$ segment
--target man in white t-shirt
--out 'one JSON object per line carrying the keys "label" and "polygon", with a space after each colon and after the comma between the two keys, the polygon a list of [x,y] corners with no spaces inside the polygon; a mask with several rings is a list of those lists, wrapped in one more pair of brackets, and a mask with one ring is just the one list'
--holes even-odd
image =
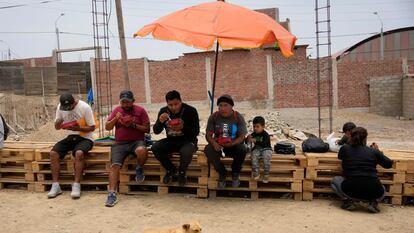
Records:
{"label": "man in white t-shirt", "polygon": [[93,145],[93,141],[92,134],[95,129],[95,125],[93,113],[91,108],[88,104],[81,100],[75,100],[72,94],[62,94],[60,97],[60,103],[57,108],[56,114],[55,125],[56,130],[64,129],[67,133],[67,137],[55,144],[50,153],[51,166],[53,183],[50,192],[47,194],[48,198],[53,198],[62,193],[60,186],[58,182],[60,166],[60,159],[63,159],[68,152],[72,150],[72,154],[75,158],[75,178],[72,187],[71,198],[80,198],[80,180],[83,172],[84,162],[83,160],[86,153],[92,149]]}

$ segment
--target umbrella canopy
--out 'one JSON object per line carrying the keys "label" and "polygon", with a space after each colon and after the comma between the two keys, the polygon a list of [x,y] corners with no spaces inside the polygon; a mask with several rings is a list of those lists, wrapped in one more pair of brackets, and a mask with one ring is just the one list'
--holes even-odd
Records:
{"label": "umbrella canopy", "polygon": [[292,56],[295,43],[296,37],[267,15],[239,6],[221,1],[204,3],[177,11],[158,19],[152,23],[145,26],[133,35],[144,37],[151,33],[154,38],[165,40],[172,40],[181,42],[187,45],[202,49],[211,49],[216,39],[221,48],[256,48],[268,44],[273,44],[277,42],[282,54],[287,57]]}

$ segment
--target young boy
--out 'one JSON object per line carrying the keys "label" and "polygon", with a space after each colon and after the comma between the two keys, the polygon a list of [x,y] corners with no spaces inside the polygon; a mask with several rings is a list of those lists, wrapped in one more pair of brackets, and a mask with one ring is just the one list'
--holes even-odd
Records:
{"label": "young boy", "polygon": [[259,169],[259,160],[262,159],[264,166],[264,170],[263,183],[268,183],[269,179],[270,167],[272,151],[269,134],[264,130],[265,124],[265,120],[262,116],[258,116],[253,119],[253,128],[254,132],[247,137],[247,142],[254,144],[251,154],[252,164],[252,178],[255,180],[259,180],[260,176]]}
{"label": "young boy", "polygon": [[348,122],[343,125],[343,127],[342,132],[344,133],[343,137],[339,140],[338,139],[337,144],[342,146],[343,145],[348,144],[348,140],[351,136],[351,131],[357,126],[352,122]]}

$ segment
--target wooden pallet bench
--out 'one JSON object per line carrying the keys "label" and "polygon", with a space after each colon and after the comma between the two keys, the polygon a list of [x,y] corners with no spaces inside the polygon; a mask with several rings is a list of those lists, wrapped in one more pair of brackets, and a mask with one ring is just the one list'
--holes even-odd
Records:
{"label": "wooden pallet bench", "polygon": [[[206,156],[198,150],[193,157],[192,161],[189,166],[186,173],[187,177],[187,183],[184,187],[180,187],[177,181],[173,180],[170,184],[163,184],[162,179],[166,172],[165,170],[150,151],[147,161],[143,168],[145,173],[146,178],[143,182],[137,183],[135,180],[135,176],[136,158],[131,156],[126,159],[121,169],[120,176],[119,192],[129,194],[139,193],[143,191],[147,191],[158,192],[159,194],[178,193],[185,193],[196,194],[198,197],[203,198],[207,197],[207,192],[208,166]],[[175,153],[171,158],[172,163],[177,167],[179,166],[179,157]]]}
{"label": "wooden pallet bench", "polygon": [[0,151],[0,188],[15,187],[19,187],[26,188],[29,190],[34,190],[33,183],[36,179],[35,175],[32,170],[31,164],[35,157],[35,148],[45,147],[44,145],[40,145],[34,146],[30,144],[18,144],[6,142],[4,146]]}
{"label": "wooden pallet bench", "polygon": [[[213,198],[221,196],[232,196],[247,197],[251,199],[258,199],[259,197],[278,196],[274,194],[289,194],[296,200],[302,200],[302,181],[304,176],[306,161],[304,156],[299,152],[296,156],[292,155],[287,155],[273,154],[271,162],[269,183],[264,183],[260,180],[258,181],[251,179],[251,160],[249,156],[247,156],[240,174],[240,186],[236,188],[231,186],[231,166],[233,159],[229,158],[223,158],[221,159],[228,171],[227,184],[224,189],[218,189],[217,187],[219,175],[211,164],[210,167],[210,176],[208,182],[209,196]],[[263,173],[263,169],[261,165],[260,172],[262,176]]]}
{"label": "wooden pallet bench", "polygon": [[[305,153],[307,160],[306,174],[305,179],[303,182],[303,200],[312,200],[315,194],[328,194],[333,193],[330,183],[334,176],[340,176],[342,173],[341,162],[337,157],[337,153],[331,152],[325,153]],[[391,156],[386,153],[393,161],[393,169],[385,169],[380,166],[377,166],[378,176],[379,178],[386,188],[386,197],[390,198],[392,204],[401,204],[402,188],[406,178],[406,173],[405,169],[407,168],[407,160],[395,155],[391,154]]]}
{"label": "wooden pallet bench", "polygon": [[[94,147],[84,158],[85,166],[83,171],[83,175],[81,179],[81,185],[86,186],[99,187],[99,190],[107,190],[109,169],[110,165],[110,147]],[[40,192],[46,191],[52,183],[51,166],[49,153],[51,148],[35,149],[35,161],[32,162],[32,170],[36,177],[35,191]],[[59,183],[64,186],[68,186],[73,183],[75,162],[70,151],[61,162],[60,160],[60,170]]]}

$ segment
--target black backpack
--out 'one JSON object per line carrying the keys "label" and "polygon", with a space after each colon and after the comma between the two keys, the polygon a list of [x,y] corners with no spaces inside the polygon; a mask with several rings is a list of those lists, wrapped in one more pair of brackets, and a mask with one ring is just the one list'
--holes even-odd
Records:
{"label": "black backpack", "polygon": [[291,143],[285,142],[278,142],[274,145],[274,149],[275,153],[280,154],[291,154],[295,155],[295,145]]}
{"label": "black backpack", "polygon": [[329,144],[324,142],[322,139],[315,137],[310,137],[302,142],[302,151],[305,152],[315,152],[319,153],[326,152],[329,150]]}
{"label": "black backpack", "polygon": [[6,123],[6,122],[1,114],[0,113],[0,117],[2,121],[4,131],[3,135],[4,141],[7,139],[9,132],[9,128],[7,124]]}

